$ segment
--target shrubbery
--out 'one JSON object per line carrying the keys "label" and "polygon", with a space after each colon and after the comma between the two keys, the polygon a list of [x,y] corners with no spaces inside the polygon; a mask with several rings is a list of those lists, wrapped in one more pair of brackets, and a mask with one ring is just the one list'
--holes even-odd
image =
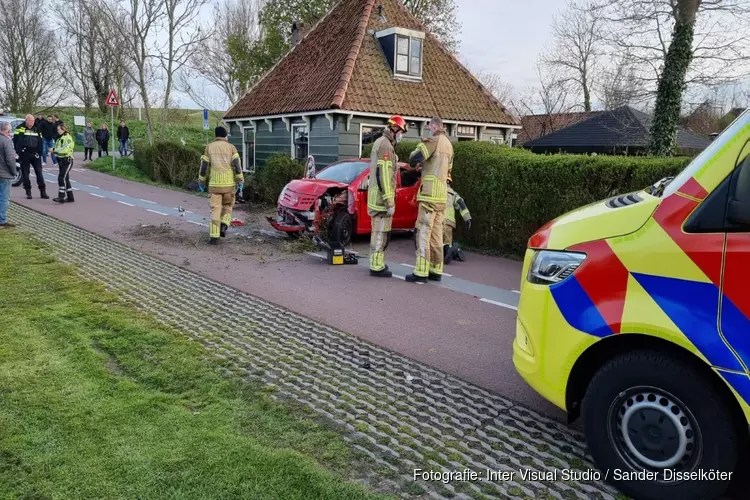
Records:
{"label": "shrubbery", "polygon": [[197,179],[203,147],[199,144],[182,146],[182,144],[168,141],[159,141],[150,146],[144,141],[133,144],[135,166],[154,181],[186,188],[191,182]]}
{"label": "shrubbery", "polygon": [[270,203],[275,204],[284,186],[292,180],[302,178],[304,174],[304,165],[293,159],[287,154],[277,153],[270,157],[253,180],[257,181],[255,187],[246,186],[246,190],[250,189],[260,193],[264,201]]}

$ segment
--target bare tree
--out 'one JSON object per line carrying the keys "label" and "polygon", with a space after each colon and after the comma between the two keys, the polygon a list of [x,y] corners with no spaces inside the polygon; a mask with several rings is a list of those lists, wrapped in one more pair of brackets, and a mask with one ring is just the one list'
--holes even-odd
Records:
{"label": "bare tree", "polygon": [[489,90],[496,99],[504,105],[507,105],[512,100],[514,93],[514,89],[511,84],[503,80],[498,73],[481,70],[473,72],[474,74],[479,81]]}
{"label": "bare tree", "polygon": [[0,77],[0,94],[6,107],[18,112],[31,112],[40,103],[59,102],[62,95],[55,55],[56,40],[53,31],[44,26],[44,16],[40,15],[44,5],[38,1],[26,0],[0,0]]}
{"label": "bare tree", "polygon": [[212,29],[207,40],[198,47],[185,68],[186,76],[183,80],[183,90],[197,102],[206,92],[194,83],[201,77],[214,85],[223,93],[230,104],[236,102],[248,89],[241,84],[237,74],[237,64],[228,50],[228,44],[231,39],[241,39],[246,41],[248,46],[258,40],[260,36],[258,17],[263,3],[262,0],[227,0],[224,4],[215,6],[211,22]]}
{"label": "bare tree", "polygon": [[122,42],[121,53],[130,62],[122,68],[125,75],[137,83],[147,122],[147,136],[149,143],[153,145],[153,121],[151,113],[151,102],[149,91],[154,79],[152,61],[155,56],[154,45],[154,38],[159,26],[165,15],[165,0],[114,0],[109,4],[101,4],[100,9],[107,22],[103,23],[112,28]]}
{"label": "bare tree", "polygon": [[632,105],[644,102],[650,96],[641,89],[631,57],[627,53],[614,58],[610,64],[601,66],[594,83],[594,92],[598,97],[605,110],[611,110],[626,105]]}
{"label": "bare tree", "polygon": [[586,112],[591,112],[591,102],[592,88],[596,67],[603,52],[602,29],[604,22],[596,8],[591,3],[577,3],[569,0],[566,9],[561,15],[555,17],[552,25],[554,40],[553,46],[544,53],[543,60],[553,70],[559,74],[561,78],[574,83],[580,90],[583,100],[583,107]]}
{"label": "bare tree", "polygon": [[181,70],[193,56],[198,46],[207,40],[210,32],[204,32],[197,22],[201,10],[208,0],[165,0],[165,9],[167,42],[166,47],[161,52],[159,57],[166,77],[165,90],[162,111],[162,131],[166,124],[172,89],[174,84],[175,74]]}
{"label": "bare tree", "polygon": [[425,24],[432,34],[444,44],[449,50],[456,51],[459,46],[459,35],[461,27],[457,19],[457,8],[455,0],[404,0],[405,7],[416,17]]}

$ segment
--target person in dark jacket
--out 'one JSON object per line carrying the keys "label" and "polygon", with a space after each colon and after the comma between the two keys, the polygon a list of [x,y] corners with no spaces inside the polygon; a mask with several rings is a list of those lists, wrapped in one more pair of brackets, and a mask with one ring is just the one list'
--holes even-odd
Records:
{"label": "person in dark jacket", "polygon": [[121,157],[126,156],[127,154],[127,144],[129,137],[129,130],[125,123],[125,121],[121,119],[117,132],[117,136],[119,143],[119,152]]}
{"label": "person in dark jacket", "polygon": [[[46,119],[44,117],[40,116],[35,124],[37,128],[42,135],[43,142],[42,145],[42,165],[45,166],[47,161],[47,155],[50,149],[54,148],[55,136],[53,119],[52,115],[48,115]],[[50,154],[53,164],[56,164],[56,157]]]}
{"label": "person in dark jacket", "polygon": [[16,128],[13,140],[15,150],[19,158],[22,174],[22,179],[27,199],[31,199],[30,166],[34,169],[37,184],[40,191],[40,195],[42,199],[49,199],[46,189],[41,162],[42,144],[42,135],[34,126],[34,116],[29,114],[24,122]]}
{"label": "person in dark jacket", "polygon": [[84,161],[92,161],[93,150],[96,144],[96,132],[91,121],[89,121],[84,131]]}
{"label": "person in dark jacket", "polygon": [[106,124],[102,123],[96,133],[96,140],[98,144],[98,157],[101,158],[103,151],[106,156],[109,156],[108,149],[108,145],[110,137],[108,128]]}

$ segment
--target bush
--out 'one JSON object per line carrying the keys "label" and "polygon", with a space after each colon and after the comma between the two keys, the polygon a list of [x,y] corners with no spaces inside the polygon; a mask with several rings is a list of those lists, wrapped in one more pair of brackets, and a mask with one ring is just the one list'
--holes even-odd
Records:
{"label": "bush", "polygon": [[302,178],[304,174],[304,165],[291,158],[287,154],[277,153],[270,157],[266,162],[262,170],[256,178],[260,181],[259,186],[263,194],[263,198],[266,202],[275,204],[284,186],[292,180]]}
{"label": "bush", "polygon": [[539,155],[523,150],[479,142],[463,142],[454,145],[453,187],[465,199],[473,218],[472,231],[466,232],[460,223],[458,237],[466,244],[476,248],[486,249],[520,257],[524,253],[528,239],[537,229],[549,221],[573,209],[619,194],[640,190],[664,177],[676,175],[689,162],[689,158],[670,158],[570,155],[563,154]]}
{"label": "bush", "polygon": [[153,146],[150,146],[147,141],[132,141],[133,157],[136,168],[146,175],[152,180],[154,180],[153,171],[153,154],[154,150]]}

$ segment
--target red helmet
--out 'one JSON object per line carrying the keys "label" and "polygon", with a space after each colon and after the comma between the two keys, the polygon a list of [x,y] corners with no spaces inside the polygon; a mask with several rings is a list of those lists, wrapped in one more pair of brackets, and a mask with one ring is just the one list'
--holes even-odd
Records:
{"label": "red helmet", "polygon": [[407,124],[403,117],[397,115],[393,115],[388,121],[388,125],[391,126],[397,127],[401,129],[403,133],[407,133]]}

